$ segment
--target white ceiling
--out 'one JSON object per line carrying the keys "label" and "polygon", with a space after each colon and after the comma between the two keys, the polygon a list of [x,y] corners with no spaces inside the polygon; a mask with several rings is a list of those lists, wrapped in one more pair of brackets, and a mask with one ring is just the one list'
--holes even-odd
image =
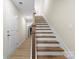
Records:
{"label": "white ceiling", "polygon": [[[20,11],[21,12],[26,15],[29,15],[33,13],[34,7],[34,0],[13,0],[13,1],[16,6]],[[19,2],[22,2],[24,4],[19,4]]]}

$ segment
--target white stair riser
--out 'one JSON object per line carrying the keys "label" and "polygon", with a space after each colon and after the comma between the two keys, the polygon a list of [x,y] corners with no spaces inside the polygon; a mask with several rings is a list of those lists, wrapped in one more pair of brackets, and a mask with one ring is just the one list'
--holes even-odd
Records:
{"label": "white stair riser", "polygon": [[34,40],[39,41],[48,41],[48,42],[56,40],[57,42],[57,39],[55,38],[37,38]]}
{"label": "white stair riser", "polygon": [[54,34],[35,34],[35,36],[57,36]]}
{"label": "white stair riser", "polygon": [[63,52],[52,52],[54,51],[50,52],[45,51],[47,52],[43,51],[45,52],[41,52],[37,51],[37,55],[44,56],[48,55],[46,56],[50,55],[48,56],[52,55],[53,56],[61,55],[65,55],[65,53]]}
{"label": "white stair riser", "polygon": [[35,31],[38,32],[53,32],[51,31]]}
{"label": "white stair riser", "polygon": [[36,44],[37,47],[60,47],[60,45],[58,44]]}

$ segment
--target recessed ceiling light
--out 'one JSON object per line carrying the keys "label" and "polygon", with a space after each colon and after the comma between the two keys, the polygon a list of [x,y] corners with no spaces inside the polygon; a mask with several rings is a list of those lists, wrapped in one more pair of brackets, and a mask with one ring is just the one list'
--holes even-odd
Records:
{"label": "recessed ceiling light", "polygon": [[19,2],[19,4],[23,4],[23,2]]}

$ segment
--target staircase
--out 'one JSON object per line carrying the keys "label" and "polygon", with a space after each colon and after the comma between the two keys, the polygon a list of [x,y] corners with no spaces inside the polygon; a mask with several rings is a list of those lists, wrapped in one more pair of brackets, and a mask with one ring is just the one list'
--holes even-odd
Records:
{"label": "staircase", "polygon": [[35,22],[32,26],[32,59],[66,59],[68,58],[64,55],[64,53],[65,55],[64,50],[61,46],[59,41],[57,39],[55,33],[54,35],[54,31],[53,33],[50,27],[46,21],[42,16],[35,16]]}

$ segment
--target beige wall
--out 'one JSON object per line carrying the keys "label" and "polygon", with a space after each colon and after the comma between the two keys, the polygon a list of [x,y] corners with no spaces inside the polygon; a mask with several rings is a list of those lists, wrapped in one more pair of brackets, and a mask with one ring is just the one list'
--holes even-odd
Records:
{"label": "beige wall", "polygon": [[74,11],[74,2],[75,4],[74,0],[49,0],[49,2],[48,9],[42,9],[47,12],[44,12],[45,16],[49,19],[48,20],[52,26],[55,26],[55,28],[60,35],[63,39],[65,43],[72,53],[75,54],[74,52],[75,48],[74,45],[75,45],[74,41],[75,41],[74,35],[75,37],[74,33],[75,34],[74,32],[75,28],[74,30],[75,24],[74,26],[75,21],[74,17],[75,18],[74,14],[75,16]]}

